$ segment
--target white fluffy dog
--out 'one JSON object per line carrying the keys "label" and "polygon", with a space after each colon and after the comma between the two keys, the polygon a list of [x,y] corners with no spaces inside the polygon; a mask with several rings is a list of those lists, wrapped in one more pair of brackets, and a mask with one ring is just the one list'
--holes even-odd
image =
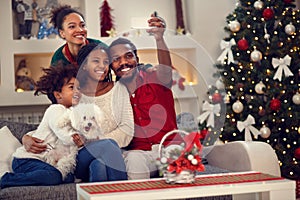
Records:
{"label": "white fluffy dog", "polygon": [[[72,141],[72,134],[76,133],[80,134],[86,141],[90,141],[104,138],[103,137],[101,132],[100,121],[104,114],[100,108],[94,104],[86,103],[80,103],[67,111],[58,121],[57,127],[66,130],[66,141]],[[49,152],[46,156],[46,162],[56,167],[62,174],[64,179],[70,172],[73,172],[76,166],[76,158],[78,150],[77,146],[75,144],[67,145],[61,138],[56,140],[55,146]]]}
{"label": "white fluffy dog", "polygon": [[[71,109],[69,114],[70,115],[66,117],[69,118],[72,127],[88,140],[98,139],[102,139],[101,126],[100,128],[101,123],[101,119],[102,119],[104,115],[102,111],[97,105],[90,103],[81,103]],[[66,119],[67,121],[68,123],[68,119]]]}

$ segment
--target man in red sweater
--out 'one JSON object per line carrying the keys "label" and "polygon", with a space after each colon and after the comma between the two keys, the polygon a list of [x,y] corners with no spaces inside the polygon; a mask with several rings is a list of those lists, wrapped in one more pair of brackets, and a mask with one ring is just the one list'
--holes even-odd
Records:
{"label": "man in red sweater", "polygon": [[[115,73],[118,80],[125,84],[130,94],[130,100],[133,108],[135,127],[134,137],[124,153],[126,166],[129,179],[143,179],[153,177],[158,175],[158,169],[156,165],[156,160],[158,157],[158,146],[161,141],[163,136],[170,131],[177,129],[176,118],[173,95],[171,90],[172,82],[172,66],[170,54],[167,46],[165,43],[163,36],[165,29],[165,23],[161,18],[153,16],[147,21],[151,28],[147,30],[155,39],[157,47],[157,53],[159,65],[151,68],[151,70],[141,70],[141,65],[139,65],[139,59],[137,55],[137,50],[134,44],[130,41],[124,38],[119,38],[112,42],[109,47],[111,59],[111,66]],[[170,136],[165,142],[165,144],[169,143],[175,138]]]}

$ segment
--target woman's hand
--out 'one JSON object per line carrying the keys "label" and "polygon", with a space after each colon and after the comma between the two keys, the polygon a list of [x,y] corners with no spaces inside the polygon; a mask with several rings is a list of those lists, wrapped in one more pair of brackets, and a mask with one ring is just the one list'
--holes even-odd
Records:
{"label": "woman's hand", "polygon": [[72,135],[73,141],[79,149],[80,147],[84,146],[85,141],[83,137],[82,139],[82,135],[81,137],[80,134],[76,134],[78,133]]}
{"label": "woman's hand", "polygon": [[32,137],[28,135],[24,135],[22,138],[22,142],[26,150],[26,151],[37,154],[44,152],[46,150],[47,146],[46,144],[43,144],[44,141],[40,139],[33,137]]}

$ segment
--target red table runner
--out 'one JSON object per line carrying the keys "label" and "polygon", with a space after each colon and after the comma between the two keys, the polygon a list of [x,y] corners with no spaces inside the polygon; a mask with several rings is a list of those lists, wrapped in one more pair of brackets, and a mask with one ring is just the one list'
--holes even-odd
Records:
{"label": "red table runner", "polygon": [[283,178],[257,172],[250,172],[252,173],[233,174],[229,174],[210,176],[200,176],[196,177],[194,183],[184,184],[170,184],[166,183],[164,179],[154,180],[156,179],[150,180],[132,182],[112,183],[106,184],[108,183],[96,183],[92,185],[83,185],[79,187],[91,194],[111,193],[120,192],[138,191],[147,190],[166,189],[173,188],[192,187],[199,186],[203,186],[225,184],[230,184],[248,182],[253,182],[273,180],[279,180]]}

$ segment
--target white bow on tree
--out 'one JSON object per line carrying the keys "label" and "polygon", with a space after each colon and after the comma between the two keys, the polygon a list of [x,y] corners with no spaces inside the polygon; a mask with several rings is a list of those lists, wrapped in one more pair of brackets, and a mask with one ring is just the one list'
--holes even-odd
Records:
{"label": "white bow on tree", "polygon": [[207,126],[215,127],[214,126],[214,115],[216,115],[220,113],[220,108],[221,110],[220,104],[209,104],[209,102],[205,101],[203,104],[203,109],[201,110],[206,111],[203,113],[197,118],[200,123],[203,123],[207,118]]}
{"label": "white bow on tree", "polygon": [[251,125],[255,124],[255,120],[253,116],[252,115],[248,115],[247,119],[244,121],[238,121],[237,123],[237,127],[240,132],[242,132],[245,128],[245,141],[252,141],[251,133],[253,134],[256,139],[260,133],[261,135],[260,131],[253,126]]}
{"label": "white bow on tree", "polygon": [[278,68],[273,78],[274,80],[277,79],[278,79],[280,82],[282,78],[282,74],[284,71],[285,77],[292,76],[293,76],[293,74],[290,70],[288,66],[290,65],[291,61],[291,57],[288,55],[287,55],[283,58],[278,59],[276,58],[272,58],[272,64],[275,70],[278,66]]}
{"label": "white bow on tree", "polygon": [[226,57],[227,56],[228,56],[227,63],[228,64],[233,63],[234,61],[233,54],[231,48],[234,45],[236,45],[236,43],[233,37],[230,41],[227,41],[223,40],[220,42],[220,46],[223,51],[221,55],[219,56],[217,60],[221,62],[225,62],[224,61]]}

